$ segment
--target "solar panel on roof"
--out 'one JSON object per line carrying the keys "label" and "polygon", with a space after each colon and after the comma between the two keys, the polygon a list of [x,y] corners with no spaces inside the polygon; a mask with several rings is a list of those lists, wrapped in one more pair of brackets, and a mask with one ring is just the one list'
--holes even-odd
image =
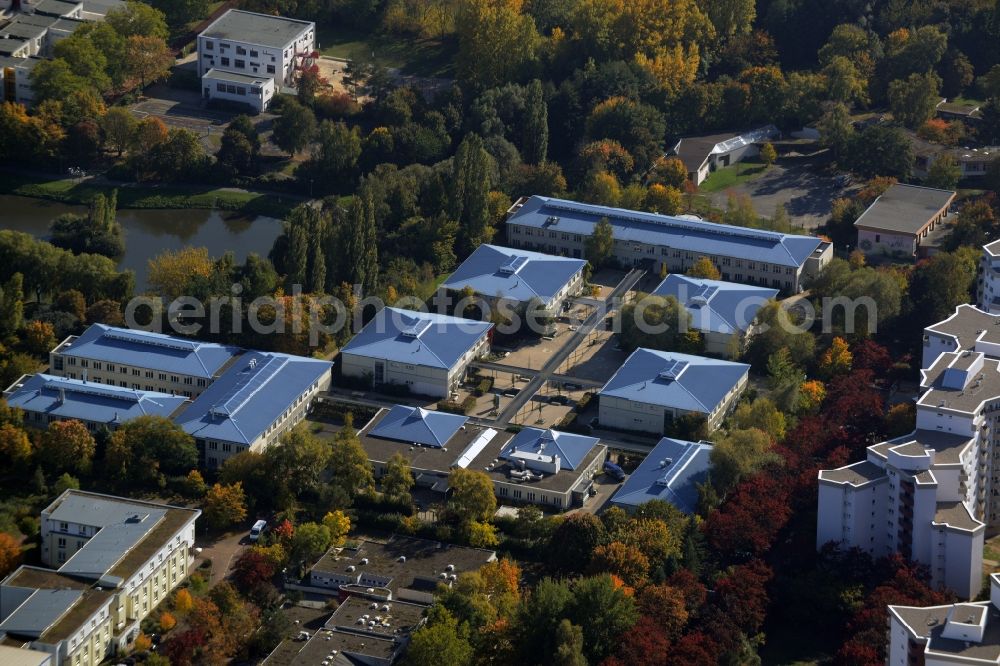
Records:
{"label": "solar panel on roof", "polygon": [[688,362],[686,361],[673,359],[675,360],[669,360],[664,367],[658,374],[658,378],[670,381],[677,380],[688,366]]}
{"label": "solar panel on roof", "polygon": [[117,329],[104,332],[103,337],[107,339],[160,347],[182,351],[193,351],[198,348],[198,343],[167,337],[155,337],[142,332]]}
{"label": "solar panel on roof", "polygon": [[223,417],[230,417],[234,415],[262,389],[289,361],[288,357],[273,356],[261,365],[257,364],[257,359],[252,359],[245,371],[245,376],[233,386],[233,390],[222,404],[214,406],[210,411],[213,415]]}
{"label": "solar panel on roof", "polygon": [[91,384],[83,385],[68,381],[61,381],[57,379],[47,381],[44,386],[45,389],[54,390],[61,390],[81,395],[88,395],[131,402],[139,402],[141,398],[139,394],[135,391],[127,389],[116,389],[109,386],[103,386]]}

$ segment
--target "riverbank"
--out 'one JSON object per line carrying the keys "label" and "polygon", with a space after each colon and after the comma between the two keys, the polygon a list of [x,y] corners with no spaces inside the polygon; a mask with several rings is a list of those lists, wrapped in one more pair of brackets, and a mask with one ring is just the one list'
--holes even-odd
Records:
{"label": "riverbank", "polygon": [[263,193],[239,189],[177,184],[152,185],[129,183],[118,184],[90,179],[80,182],[75,179],[49,179],[19,174],[3,173],[0,177],[0,193],[56,201],[63,203],[87,205],[98,193],[108,193],[114,189],[118,189],[118,208],[123,209],[198,209],[232,211],[245,215],[261,215],[278,218],[284,218],[290,210],[306,199],[287,194]]}

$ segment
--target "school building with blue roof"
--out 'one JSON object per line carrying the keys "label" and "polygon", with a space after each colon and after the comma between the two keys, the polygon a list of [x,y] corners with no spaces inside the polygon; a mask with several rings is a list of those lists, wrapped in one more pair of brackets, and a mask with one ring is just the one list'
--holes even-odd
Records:
{"label": "school building with blue roof", "polygon": [[26,425],[41,429],[56,421],[65,420],[79,420],[91,430],[103,427],[114,429],[124,422],[142,416],[150,415],[170,418],[180,411],[188,401],[187,397],[150,391],[146,391],[43,374],[23,375],[3,393],[9,406],[24,410]]}
{"label": "school building with blue roof", "polygon": [[499,299],[524,304],[536,299],[548,310],[557,311],[566,297],[575,294],[583,285],[583,272],[587,262],[583,260],[520,249],[483,244],[479,246],[441,285],[440,289],[459,292],[468,286],[477,294],[486,299]]}
{"label": "school building with blue roof", "polygon": [[181,338],[148,331],[93,324],[81,335],[68,337],[50,352],[50,374],[140,390],[182,395],[189,398],[196,397],[244,351],[236,347]]}
{"label": "school building with blue roof", "polygon": [[699,485],[705,484],[709,480],[711,444],[706,442],[692,442],[665,437],[657,444],[618,490],[610,501],[612,505],[631,512],[647,502],[654,500],[665,500],[689,515],[697,510],[699,498]]}
{"label": "school building with blue roof", "polygon": [[277,353],[252,351],[241,356],[174,420],[195,439],[201,464],[210,469],[218,467],[228,458],[246,450],[259,450],[273,444],[282,435],[304,419],[313,400],[330,387],[332,364],[328,361]]}
{"label": "school building with blue roof", "polygon": [[709,428],[717,428],[747,385],[749,365],[698,356],[640,348],[635,350],[599,392],[599,421],[602,427],[665,434],[674,420],[688,414],[697,414],[704,417]]}
{"label": "school building with blue roof", "polygon": [[343,348],[341,356],[342,373],[345,377],[366,378],[376,390],[382,385],[393,384],[406,386],[412,393],[434,397],[445,397],[463,380],[469,363],[489,352],[491,323],[432,313],[386,307],[379,311],[367,325]]}
{"label": "school building with blue roof", "polygon": [[803,278],[817,274],[833,257],[832,245],[816,237],[781,233],[708,222],[690,217],[678,217],[582,203],[549,197],[533,196],[516,202],[507,213],[507,239],[510,246],[585,259],[585,243],[599,221],[605,219],[611,224],[614,238],[614,258],[626,267],[642,267],[655,272],[683,273],[702,256],[709,258],[720,271],[724,280],[765,286],[791,293],[800,291]]}
{"label": "school building with blue roof", "polygon": [[776,289],[716,280],[695,278],[677,274],[670,274],[652,291],[652,295],[665,297],[673,295],[691,316],[690,327],[703,333],[706,353],[728,356],[741,351],[745,342],[752,334],[757,313],[769,300],[776,298],[779,293]]}

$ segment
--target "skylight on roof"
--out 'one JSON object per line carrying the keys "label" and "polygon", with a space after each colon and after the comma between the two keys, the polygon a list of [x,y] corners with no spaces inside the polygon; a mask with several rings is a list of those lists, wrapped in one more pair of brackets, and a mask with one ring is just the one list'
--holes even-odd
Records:
{"label": "skylight on roof", "polygon": [[223,402],[212,407],[210,411],[213,415],[221,417],[232,417],[258,393],[290,360],[286,357],[271,356],[264,364],[257,363],[257,359],[252,359],[245,370],[241,374],[243,375],[236,384]]}
{"label": "skylight on roof", "polygon": [[517,273],[529,260],[529,258],[524,256],[514,256],[508,258],[499,268],[499,273],[506,275],[512,275]]}
{"label": "skylight on roof", "polygon": [[668,381],[674,381],[680,378],[681,375],[688,366],[688,362],[682,360],[674,359],[668,361],[664,367],[658,373],[658,378]]}
{"label": "skylight on roof", "polygon": [[401,327],[400,334],[403,338],[416,339],[430,327],[432,322],[428,320],[417,320],[413,324]]}

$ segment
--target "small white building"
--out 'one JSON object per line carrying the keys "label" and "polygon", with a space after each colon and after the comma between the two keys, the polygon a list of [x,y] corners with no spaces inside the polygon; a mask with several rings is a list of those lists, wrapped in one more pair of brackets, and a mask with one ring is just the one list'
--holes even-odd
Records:
{"label": "small white building", "polygon": [[[252,103],[251,99],[239,99],[239,93],[229,91],[229,85],[238,86],[242,83],[231,76],[225,80],[223,72],[248,77],[242,84],[260,88],[263,108],[267,107],[266,85],[253,85],[248,79],[272,79],[270,98],[283,87],[294,87],[296,72],[304,59],[313,57],[316,47],[316,24],[307,21],[231,9],[213,22],[198,37],[198,71],[203,80],[202,90],[205,98]],[[219,82],[227,86],[224,93],[218,89]],[[203,79],[211,73],[208,83]]]}
{"label": "small white building", "polygon": [[684,164],[688,172],[688,176],[696,185],[700,185],[715,170],[733,165],[748,157],[759,155],[759,148],[763,143],[779,138],[781,134],[773,124],[742,132],[733,132],[680,138],[668,154],[678,157]]}
{"label": "small white building", "polygon": [[991,574],[990,579],[990,599],[986,601],[926,607],[888,605],[889,623],[889,642],[886,666],[909,666],[922,663],[928,666],[958,666],[1000,664],[1000,574]]}
{"label": "small white building", "polygon": [[669,433],[675,420],[689,414],[704,416],[709,429],[717,428],[747,385],[749,365],[698,356],[640,348],[633,352],[622,366],[599,392],[599,421],[602,427],[665,434]]}
{"label": "small white building", "polygon": [[891,186],[870,205],[854,223],[857,234],[857,248],[867,255],[887,255],[911,258],[919,253],[929,234],[942,224],[947,224],[951,205],[956,195],[953,191],[896,183]]}
{"label": "small white building", "polygon": [[203,96],[207,99],[219,99],[248,105],[257,113],[263,112],[269,105],[275,94],[275,88],[274,79],[266,77],[250,76],[244,74],[215,69],[211,69],[202,76]]}
{"label": "small white building", "polygon": [[391,384],[404,386],[412,393],[434,397],[448,397],[453,389],[463,381],[469,364],[489,352],[491,323],[437,314],[386,307],[379,311],[367,325],[343,348],[341,356],[343,376],[367,380],[375,388]]}

